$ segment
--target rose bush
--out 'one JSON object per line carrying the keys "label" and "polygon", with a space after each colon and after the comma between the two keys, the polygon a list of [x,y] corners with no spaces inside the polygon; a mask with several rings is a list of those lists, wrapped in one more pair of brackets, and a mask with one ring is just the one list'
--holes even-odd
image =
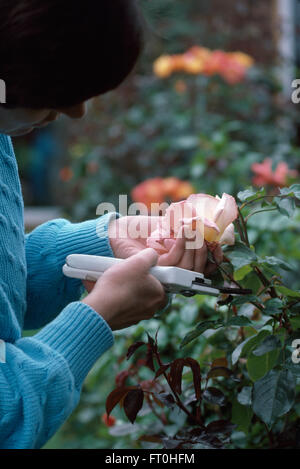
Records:
{"label": "rose bush", "polygon": [[[299,352],[296,348],[300,342],[300,291],[292,288],[284,272],[295,272],[294,268],[282,259],[272,256],[260,256],[249,240],[249,221],[260,212],[274,211],[277,217],[284,213],[286,217],[291,217],[295,212],[300,200],[300,184],[282,189],[271,197],[263,190],[256,192],[250,188],[238,194],[239,202],[238,217],[235,221],[237,243],[233,246],[224,247],[224,260],[219,267],[214,281],[252,290],[252,294],[242,296],[222,295],[216,300],[200,297],[190,301],[178,298],[173,305],[173,312],[159,318],[159,330],[147,328],[147,342],[139,334],[129,348],[126,357],[131,363],[128,369],[119,372],[116,381],[116,387],[108,396],[106,403],[106,413],[116,412],[118,403],[132,425],[131,429],[121,424],[111,431],[111,435],[118,435],[123,430],[131,433],[133,439],[138,439],[138,447],[174,449],[253,448],[292,448],[299,447],[297,432],[299,416]],[[187,313],[190,321],[185,322]]]}

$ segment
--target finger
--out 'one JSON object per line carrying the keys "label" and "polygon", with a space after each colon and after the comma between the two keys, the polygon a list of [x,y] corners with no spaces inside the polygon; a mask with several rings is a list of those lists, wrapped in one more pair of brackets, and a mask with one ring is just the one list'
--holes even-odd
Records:
{"label": "finger", "polygon": [[163,266],[177,266],[182,258],[184,254],[185,248],[185,242],[186,240],[182,237],[178,237],[168,253],[160,255],[158,262],[158,265]]}
{"label": "finger", "polygon": [[161,217],[157,216],[146,216],[140,215],[138,216],[130,216],[126,217],[126,233],[129,238],[138,239],[146,239],[151,236],[151,233],[157,229]]}
{"label": "finger", "polygon": [[180,261],[176,266],[183,269],[192,270],[194,266],[194,262],[195,250],[193,249],[186,249]]}
{"label": "finger", "polygon": [[204,243],[202,247],[202,248],[196,250],[195,252],[194,261],[194,265],[193,269],[196,273],[197,272],[203,273],[205,269],[207,262],[207,247],[205,243]]}
{"label": "finger", "polygon": [[141,274],[149,272],[150,269],[157,264],[158,259],[158,255],[156,251],[152,248],[148,248],[143,250],[131,257],[127,259],[122,265],[128,272],[129,275],[131,272],[135,275],[140,272]]}

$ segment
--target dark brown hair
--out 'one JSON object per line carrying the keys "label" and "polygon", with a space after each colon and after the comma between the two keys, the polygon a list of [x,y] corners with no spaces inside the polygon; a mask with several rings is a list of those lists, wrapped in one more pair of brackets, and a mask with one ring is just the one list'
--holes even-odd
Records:
{"label": "dark brown hair", "polygon": [[116,88],[130,73],[134,67],[143,47],[143,34],[144,22],[135,0],[0,0],[0,78],[5,81],[7,90],[7,107],[46,108],[53,109],[72,106]]}

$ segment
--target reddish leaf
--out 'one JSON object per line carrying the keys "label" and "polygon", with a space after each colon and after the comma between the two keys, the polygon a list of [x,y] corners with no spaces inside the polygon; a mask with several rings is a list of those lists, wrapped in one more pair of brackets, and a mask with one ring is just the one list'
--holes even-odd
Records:
{"label": "reddish leaf", "polygon": [[201,372],[199,363],[195,360],[191,358],[186,358],[185,361],[185,366],[189,366],[192,370],[193,375],[194,387],[197,400],[200,400],[201,396]]}
{"label": "reddish leaf", "polygon": [[135,422],[138,413],[141,409],[143,405],[144,397],[144,393],[142,389],[138,388],[132,390],[128,392],[124,400],[124,410],[126,414],[126,415],[132,424]]}
{"label": "reddish leaf", "polygon": [[182,382],[182,373],[184,365],[184,359],[180,358],[173,361],[171,365],[170,374],[170,383],[172,390],[180,395],[182,391],[181,380]]}
{"label": "reddish leaf", "polygon": [[117,388],[111,392],[107,398],[106,403],[106,411],[108,417],[114,408],[120,401],[129,391],[138,388],[135,386],[128,386],[126,387],[121,387]]}
{"label": "reddish leaf", "polygon": [[119,387],[124,387],[127,379],[130,374],[128,370],[124,370],[122,371],[116,375],[115,382],[116,380],[116,385]]}
{"label": "reddish leaf", "polygon": [[194,387],[197,400],[199,400],[201,396],[201,379],[200,366],[197,361],[191,358],[187,358],[183,359],[178,359],[174,361],[171,365],[170,376],[170,383],[172,387],[176,393],[181,394],[182,390],[181,384],[182,378],[183,366],[187,366],[191,368],[193,373]]}
{"label": "reddish leaf", "polygon": [[209,433],[218,434],[230,434],[236,427],[236,425],[227,420],[219,420],[217,421],[211,422],[211,423],[207,425],[206,429]]}
{"label": "reddish leaf", "polygon": [[167,371],[170,366],[170,364],[164,364],[166,365],[162,365],[157,371],[155,375],[155,376],[154,380],[155,379],[162,375],[165,371]]}
{"label": "reddish leaf", "polygon": [[203,396],[204,400],[214,405],[224,406],[226,402],[226,398],[224,394],[218,389],[213,387],[209,387],[204,391]]}
{"label": "reddish leaf", "polygon": [[147,347],[146,361],[145,365],[152,371],[154,372],[155,371],[153,359],[153,350],[150,344],[148,344]]}
{"label": "reddish leaf", "polygon": [[232,373],[232,371],[225,367],[214,367],[216,368],[212,368],[207,375],[207,379],[221,376],[226,377],[230,377]]}
{"label": "reddish leaf", "polygon": [[158,435],[142,435],[142,436],[138,438],[138,441],[150,442],[157,443],[162,443],[162,440],[160,436]]}
{"label": "reddish leaf", "polygon": [[157,344],[149,334],[147,334],[148,338],[148,343],[151,348],[153,353],[156,354],[158,351]]}
{"label": "reddish leaf", "polygon": [[137,342],[135,343],[129,347],[126,358],[127,358],[128,361],[130,357],[135,353],[137,349],[146,344],[143,342]]}

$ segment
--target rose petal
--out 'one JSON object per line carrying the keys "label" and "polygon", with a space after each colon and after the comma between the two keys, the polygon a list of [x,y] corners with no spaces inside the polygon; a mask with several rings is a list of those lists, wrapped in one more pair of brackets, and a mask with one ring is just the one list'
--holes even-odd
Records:
{"label": "rose petal", "polygon": [[164,226],[172,231],[176,236],[182,225],[182,219],[189,219],[193,218],[196,214],[195,209],[192,204],[185,201],[180,202],[171,204],[169,208],[167,209],[165,217]]}
{"label": "rose petal", "polygon": [[230,246],[235,244],[235,238],[234,225],[232,224],[230,224],[225,230],[219,240],[219,244],[223,245],[225,244]]}
{"label": "rose petal", "polygon": [[204,221],[204,239],[209,242],[213,242],[217,240],[219,233],[220,235],[220,230],[217,225],[213,222],[205,218]]}
{"label": "rose petal", "polygon": [[213,219],[219,228],[221,233],[225,231],[225,230],[238,216],[238,210],[236,202],[233,196],[223,193],[221,201],[219,201],[215,211]]}
{"label": "rose petal", "polygon": [[213,214],[214,214],[219,202],[216,198],[210,195],[204,194],[194,194],[188,198],[186,201],[191,203],[195,207],[197,216],[201,216],[202,218],[206,218],[212,220],[213,220]]}

